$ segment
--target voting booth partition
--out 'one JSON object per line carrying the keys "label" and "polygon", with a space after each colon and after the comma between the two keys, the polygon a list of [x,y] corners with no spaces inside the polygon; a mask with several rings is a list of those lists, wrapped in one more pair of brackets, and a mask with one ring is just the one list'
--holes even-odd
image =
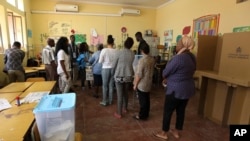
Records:
{"label": "voting booth partition", "polygon": [[222,36],[216,36],[200,35],[198,38],[197,63],[197,71],[201,80],[200,93],[200,97],[198,113],[203,116],[221,125],[226,126],[232,124],[250,124],[250,109],[249,111],[250,103],[250,49],[250,32],[240,32],[236,33],[226,33]]}

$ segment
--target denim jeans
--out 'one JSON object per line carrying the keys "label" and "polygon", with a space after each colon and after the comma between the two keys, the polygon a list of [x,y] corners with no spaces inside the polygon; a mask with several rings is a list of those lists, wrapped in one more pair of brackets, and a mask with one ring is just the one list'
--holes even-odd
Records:
{"label": "denim jeans", "polygon": [[114,79],[112,68],[104,68],[106,69],[102,69],[102,73],[103,89],[103,98],[102,102],[107,104],[111,104],[113,100],[113,96],[114,84]]}
{"label": "denim jeans", "polygon": [[128,104],[128,91],[130,83],[131,82],[122,83],[116,82],[117,98],[117,112],[120,116],[122,113],[122,109],[123,107],[126,111],[127,110]]}

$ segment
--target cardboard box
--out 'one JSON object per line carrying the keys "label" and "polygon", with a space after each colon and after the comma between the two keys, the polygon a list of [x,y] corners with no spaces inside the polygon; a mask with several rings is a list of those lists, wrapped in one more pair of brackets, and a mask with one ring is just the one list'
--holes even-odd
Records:
{"label": "cardboard box", "polygon": [[[206,96],[205,99],[204,116],[215,122],[223,125],[236,124],[250,124],[250,112],[249,108],[250,104],[250,61],[250,32],[240,32],[238,33],[225,33],[222,37],[216,36],[210,36],[205,35],[199,36],[198,42],[197,63],[197,69],[200,70],[200,75],[208,79],[207,83],[205,87],[201,88],[202,96],[204,92]],[[211,74],[212,78],[207,74]]]}

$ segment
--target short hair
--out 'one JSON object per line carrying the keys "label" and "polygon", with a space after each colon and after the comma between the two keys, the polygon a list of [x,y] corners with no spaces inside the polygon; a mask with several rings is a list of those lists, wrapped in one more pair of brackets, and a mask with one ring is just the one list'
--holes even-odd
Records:
{"label": "short hair", "polygon": [[13,44],[14,47],[16,47],[20,48],[21,47],[21,43],[19,41],[15,41]]}
{"label": "short hair", "polygon": [[75,35],[70,35],[70,40],[72,37],[75,41]]}
{"label": "short hair", "polygon": [[113,35],[108,35],[107,43],[110,44],[114,44],[114,40],[112,36]]}
{"label": "short hair", "polygon": [[134,43],[133,38],[129,37],[128,37],[124,43],[125,48],[126,48],[130,49],[133,45]]}
{"label": "short hair", "polygon": [[54,39],[50,38],[47,39],[47,44],[50,45],[53,43],[54,44],[55,43]]}
{"label": "short hair", "polygon": [[139,49],[145,53],[145,54],[149,54],[150,50],[149,45],[147,43],[143,43],[142,45],[141,43],[141,48]]}
{"label": "short hair", "polygon": [[79,47],[79,51],[80,53],[84,53],[84,52],[88,51],[88,44],[85,42],[81,42],[83,43],[80,43]]}
{"label": "short hair", "polygon": [[102,50],[103,48],[103,44],[98,44],[97,47],[98,50]]}
{"label": "short hair", "polygon": [[140,37],[142,37],[142,33],[140,32],[136,32],[135,36]]}

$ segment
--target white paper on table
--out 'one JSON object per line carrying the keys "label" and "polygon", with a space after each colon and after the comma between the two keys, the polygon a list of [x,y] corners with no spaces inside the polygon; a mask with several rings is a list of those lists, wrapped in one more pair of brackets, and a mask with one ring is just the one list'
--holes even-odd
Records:
{"label": "white paper on table", "polygon": [[0,111],[6,109],[11,108],[12,107],[8,101],[8,100],[4,98],[0,98]]}
{"label": "white paper on table", "polygon": [[47,91],[41,91],[39,92],[31,92],[24,98],[20,100],[20,103],[31,103],[35,102],[38,103],[41,99],[42,97],[49,94],[51,92]]}

